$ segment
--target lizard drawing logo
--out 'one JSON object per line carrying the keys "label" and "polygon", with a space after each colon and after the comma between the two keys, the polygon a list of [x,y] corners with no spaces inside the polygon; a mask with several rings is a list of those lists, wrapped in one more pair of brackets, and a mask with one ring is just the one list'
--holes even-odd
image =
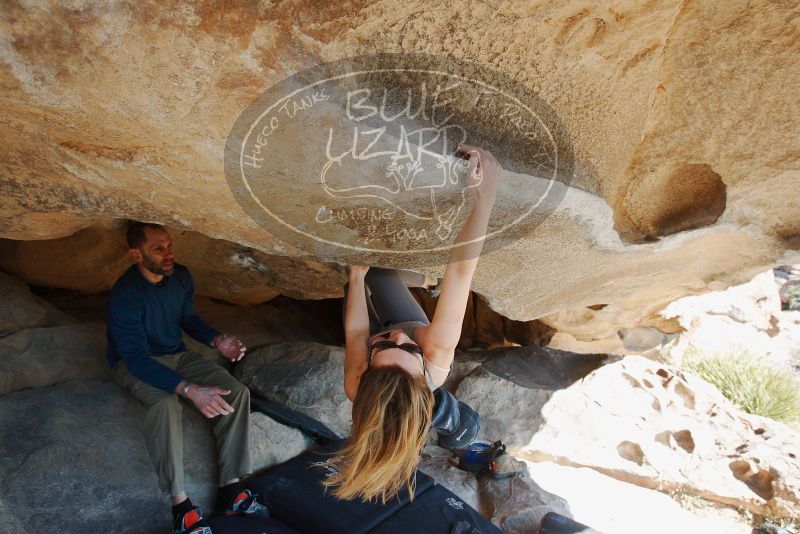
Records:
{"label": "lizard drawing logo", "polygon": [[[441,151],[431,150],[433,146],[447,147],[448,129],[461,129],[451,126],[440,129],[428,127],[409,131],[404,124],[400,124],[397,135],[392,136],[386,127],[368,129],[361,131],[356,126],[353,137],[354,141],[352,149],[336,154],[332,152],[334,130],[330,128],[326,150],[326,161],[320,173],[320,181],[326,193],[332,197],[345,199],[362,198],[376,199],[401,212],[411,220],[424,224],[433,223],[433,232],[441,242],[451,237],[454,223],[462,212],[467,200],[468,188],[476,186],[466,184],[467,161]],[[374,161],[373,166],[384,173],[364,176],[359,174],[355,180],[347,173],[348,163]],[[370,139],[367,149],[359,150],[361,139]]]}

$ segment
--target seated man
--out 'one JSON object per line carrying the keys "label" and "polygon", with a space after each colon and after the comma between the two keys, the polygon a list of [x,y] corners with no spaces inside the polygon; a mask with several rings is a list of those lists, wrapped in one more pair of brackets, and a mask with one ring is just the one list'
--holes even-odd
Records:
{"label": "seated man", "polygon": [[148,450],[158,476],[159,487],[172,496],[173,532],[188,532],[202,517],[200,510],[188,499],[184,489],[183,450],[180,396],[188,400],[207,418],[214,419],[213,431],[217,441],[220,481],[217,506],[220,511],[267,515],[267,510],[250,491],[241,487],[239,477],[250,473],[249,439],[250,391],[220,366],[187,349],[182,340],[181,328],[198,341],[215,348],[227,359],[235,361],[244,358],[245,348],[236,337],[223,335],[203,322],[194,309],[194,283],[188,268],[174,262],[170,236],[161,225],[134,222],[127,231],[128,252],[135,262],[115,283],[107,299],[107,355],[114,381],[126,389],[147,408],[144,423],[144,433]]}

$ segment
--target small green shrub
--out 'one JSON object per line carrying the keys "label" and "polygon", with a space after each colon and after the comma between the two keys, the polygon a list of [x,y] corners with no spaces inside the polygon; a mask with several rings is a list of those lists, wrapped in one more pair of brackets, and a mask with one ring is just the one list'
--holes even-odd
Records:
{"label": "small green shrub", "polygon": [[682,366],[717,387],[723,395],[746,412],[788,423],[800,421],[800,381],[789,371],[778,370],[763,363],[751,355],[716,355],[708,357],[685,358]]}

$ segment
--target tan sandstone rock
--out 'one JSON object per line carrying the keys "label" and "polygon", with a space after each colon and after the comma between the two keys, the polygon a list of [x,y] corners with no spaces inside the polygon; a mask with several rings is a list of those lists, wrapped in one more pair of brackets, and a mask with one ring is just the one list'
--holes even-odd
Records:
{"label": "tan sandstone rock", "polygon": [[[514,320],[529,320],[597,304],[612,304],[624,312],[608,328],[647,326],[654,314],[675,298],[705,292],[711,283],[738,284],[773,262],[787,248],[798,246],[797,192],[800,175],[796,169],[798,108],[792,105],[799,82],[797,8],[793,3],[658,0],[646,3],[610,1],[567,3],[546,0],[497,6],[471,0],[456,10],[442,2],[383,0],[342,10],[313,3],[214,7],[133,2],[114,4],[8,3],[0,19],[0,83],[5,97],[0,132],[5,151],[0,166],[0,235],[20,240],[62,237],[85,226],[80,219],[124,218],[157,221],[281,257],[307,255],[260,228],[235,202],[222,173],[224,140],[237,116],[264,88],[307,66],[369,51],[434,53],[459,58],[510,76],[548,102],[569,130],[577,162],[573,185],[554,215],[514,245],[483,256],[474,287],[495,310]],[[274,149],[302,158],[303,139],[287,138]],[[370,255],[341,251],[341,262],[372,263]],[[313,194],[301,190],[291,201],[302,211]],[[493,117],[477,117],[500,135],[505,123]],[[414,268],[419,261],[399,258],[396,266]],[[297,265],[274,263],[287,277]],[[476,16],[484,20],[480,31],[469,30]],[[499,211],[514,199],[501,196]],[[632,244],[667,236],[657,243]],[[443,274],[433,265],[428,274]]]}
{"label": "tan sandstone rock", "polygon": [[630,356],[600,368],[568,388],[555,392],[538,413],[529,417],[531,428],[537,429],[527,443],[515,442],[524,456],[536,461],[552,461],[564,465],[589,467],[620,480],[663,491],[679,490],[710,500],[732,505],[764,515],[791,518],[800,515],[800,463],[797,459],[800,434],[781,423],[741,412],[708,383],[688,373],[640,357]]}
{"label": "tan sandstone rock", "polygon": [[[329,263],[265,254],[257,250],[189,231],[168,228],[173,241],[176,261],[187,266],[193,274],[198,294],[242,305],[260,304],[282,294],[296,298],[320,299],[340,296],[345,277]],[[29,284],[74,289],[87,293],[95,293],[109,290],[117,279],[132,264],[125,238],[126,221],[107,220],[62,238],[27,241],[0,239],[0,268],[19,277]]]}
{"label": "tan sandstone rock", "polygon": [[751,534],[753,528],[737,518],[735,512],[733,517],[721,517],[710,514],[702,516],[683,509],[680,504],[666,494],[624,482],[602,474],[592,469],[565,466],[547,462],[527,462],[530,477],[547,491],[560,496],[568,503],[570,515],[576,520],[601,532],[620,534],[636,534],[642,531],[644,524],[647,531],[653,534],[671,534],[677,532],[709,532],[731,534]]}
{"label": "tan sandstone rock", "polygon": [[687,330],[674,341],[661,350],[664,360],[680,365],[682,361],[705,357],[745,356],[772,366],[791,370],[800,358],[800,312],[781,309],[780,297],[773,272],[770,270],[760,274],[747,283],[702,295],[682,298],[670,304],[662,311],[662,315],[673,317]]}

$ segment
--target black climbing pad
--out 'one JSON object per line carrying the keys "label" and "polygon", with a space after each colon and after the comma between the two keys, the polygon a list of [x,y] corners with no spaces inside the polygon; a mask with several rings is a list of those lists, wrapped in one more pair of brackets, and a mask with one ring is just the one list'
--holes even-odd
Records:
{"label": "black climbing pad", "polygon": [[526,347],[515,347],[493,350],[491,358],[482,364],[482,368],[496,375],[522,387],[555,391],[566,388],[608,362],[608,354],[582,354],[536,346]]}
{"label": "black climbing pad", "polygon": [[320,442],[322,444],[327,444],[333,441],[339,441],[341,438],[321,422],[305,414],[270,401],[251,397],[251,410],[260,412],[268,416],[274,420],[285,425],[296,428]]}
{"label": "black climbing pad", "polygon": [[403,534],[407,533],[422,534],[450,534],[459,522],[462,522],[458,531],[464,534],[501,534],[501,530],[496,527],[487,519],[443,486],[437,484],[432,487],[417,497],[411,502],[371,531],[370,534]]}
{"label": "black climbing pad", "polygon": [[[356,534],[369,532],[406,505],[408,501],[408,492],[404,489],[393,499],[383,505],[378,501],[369,503],[358,500],[342,501],[325,492],[321,482],[327,473],[324,468],[311,466],[328,458],[333,446],[321,450],[309,451],[248,480],[247,486],[259,493],[263,502],[267,504],[273,517],[299,531],[317,534]],[[421,495],[434,485],[433,479],[421,472],[417,472],[416,495]]]}
{"label": "black climbing pad", "polygon": [[550,512],[543,517],[537,534],[601,534],[600,532],[580,523],[577,522],[572,519],[554,512]]}
{"label": "black climbing pad", "polygon": [[205,526],[211,528],[212,534],[299,534],[297,531],[273,518],[263,518],[253,517],[239,514],[237,515],[220,515],[197,523],[194,527]]}

